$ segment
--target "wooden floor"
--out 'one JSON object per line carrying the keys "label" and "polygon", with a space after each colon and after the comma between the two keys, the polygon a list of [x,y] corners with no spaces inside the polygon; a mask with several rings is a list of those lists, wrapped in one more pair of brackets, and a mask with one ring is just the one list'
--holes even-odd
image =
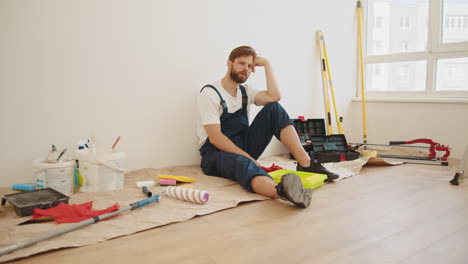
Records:
{"label": "wooden floor", "polygon": [[468,263],[468,181],[459,186],[453,186],[448,183],[452,176],[447,167],[424,165],[403,165],[392,167],[366,166],[359,175],[334,183],[325,185],[314,191],[312,205],[306,209],[298,209],[280,201],[271,200],[243,204],[235,208],[182,222],[160,227],[86,247],[57,250],[18,260],[13,263],[153,263],[329,263],[333,264],[400,263],[404,264],[427,263]]}

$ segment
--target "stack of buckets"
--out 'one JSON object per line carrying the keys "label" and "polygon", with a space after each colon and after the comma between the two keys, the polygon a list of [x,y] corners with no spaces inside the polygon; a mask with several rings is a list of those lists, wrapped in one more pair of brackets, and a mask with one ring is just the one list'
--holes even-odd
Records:
{"label": "stack of buckets", "polygon": [[54,163],[47,162],[45,159],[38,159],[33,162],[33,167],[36,169],[34,174],[36,181],[36,187],[40,189],[49,187],[68,196],[72,194],[74,190],[73,182],[74,178],[75,170],[75,164],[74,160]]}
{"label": "stack of buckets", "polygon": [[124,184],[124,174],[126,170],[126,154],[123,152],[119,152],[99,153],[91,152],[89,153],[81,153],[77,154],[77,158],[79,166],[78,170],[79,172],[77,176],[81,186],[80,189],[81,192],[88,192],[109,191],[122,189]]}
{"label": "stack of buckets", "polygon": [[122,189],[124,185],[124,174],[126,171],[126,161],[127,155],[123,152],[96,152],[88,149],[87,144],[79,144],[78,148],[75,152],[75,160],[66,161],[54,163],[49,163],[44,160],[36,160],[32,163],[35,169],[36,188],[45,188],[50,187],[66,195],[70,195],[76,190],[83,192],[102,192]]}

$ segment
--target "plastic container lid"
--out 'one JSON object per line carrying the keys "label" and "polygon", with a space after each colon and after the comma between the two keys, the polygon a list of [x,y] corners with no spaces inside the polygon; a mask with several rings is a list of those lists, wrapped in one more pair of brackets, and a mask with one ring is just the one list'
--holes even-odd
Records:
{"label": "plastic container lid", "polygon": [[117,160],[126,159],[127,157],[126,153],[124,152],[99,152],[95,153],[91,152],[85,153],[79,153],[75,152],[76,156],[77,159],[95,163],[99,163],[112,160]]}
{"label": "plastic container lid", "polygon": [[65,161],[54,163],[47,163],[45,159],[38,159],[33,161],[33,166],[34,166],[41,169],[48,169],[59,168],[70,167],[74,166],[75,162],[73,160],[69,161]]}

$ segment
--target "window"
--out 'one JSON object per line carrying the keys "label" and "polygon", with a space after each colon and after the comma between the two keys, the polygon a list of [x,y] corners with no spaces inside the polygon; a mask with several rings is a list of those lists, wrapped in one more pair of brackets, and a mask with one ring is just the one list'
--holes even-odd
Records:
{"label": "window", "polygon": [[409,81],[409,66],[408,64],[404,64],[400,66],[398,70],[399,70],[399,76],[398,78],[399,82],[405,82],[405,83]]}
{"label": "window", "polygon": [[444,28],[446,29],[453,30],[462,29],[466,29],[467,27],[467,22],[468,16],[460,15],[446,15],[444,21]]}
{"label": "window", "polygon": [[377,40],[375,41],[374,42],[374,50],[377,52],[381,52],[382,50],[382,41]]}
{"label": "window", "polygon": [[381,16],[377,16],[376,18],[375,16],[375,23],[374,27],[378,29],[382,28],[382,18]]}
{"label": "window", "polygon": [[437,61],[437,76],[436,89],[440,91],[459,91],[468,90],[468,66],[468,58],[458,58],[454,59],[441,59]]}
{"label": "window", "polygon": [[373,71],[374,75],[380,75],[381,71],[381,66],[382,65],[376,64]]}
{"label": "window", "polygon": [[408,50],[408,41],[401,41],[400,46],[401,53],[402,52],[407,52]]}
{"label": "window", "polygon": [[379,28],[379,31],[371,30],[366,31],[366,49],[364,61],[366,66],[366,90],[370,96],[413,97],[461,97],[468,98],[468,0],[367,0],[365,8],[367,16],[368,28]]}
{"label": "window", "polygon": [[400,28],[403,29],[408,29],[410,26],[410,21],[409,17],[405,17],[407,16],[403,17],[400,17]]}
{"label": "window", "polygon": [[368,73],[366,76],[366,90],[369,92],[392,92],[396,91],[413,92],[421,92],[425,90],[425,83],[426,77],[425,73],[426,63],[425,61],[411,61],[409,62],[401,62],[381,63],[367,64],[366,71]]}

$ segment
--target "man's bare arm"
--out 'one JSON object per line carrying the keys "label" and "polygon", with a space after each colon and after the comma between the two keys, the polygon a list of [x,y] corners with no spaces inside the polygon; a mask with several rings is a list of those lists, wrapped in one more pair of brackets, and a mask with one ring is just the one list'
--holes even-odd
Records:
{"label": "man's bare arm", "polygon": [[259,106],[262,106],[268,103],[272,102],[276,102],[280,101],[281,97],[281,93],[278,86],[271,66],[268,60],[262,57],[256,57],[254,62],[254,66],[251,72],[255,72],[255,67],[264,67],[266,78],[267,86],[267,90],[259,92],[256,96],[254,100],[255,104]]}

